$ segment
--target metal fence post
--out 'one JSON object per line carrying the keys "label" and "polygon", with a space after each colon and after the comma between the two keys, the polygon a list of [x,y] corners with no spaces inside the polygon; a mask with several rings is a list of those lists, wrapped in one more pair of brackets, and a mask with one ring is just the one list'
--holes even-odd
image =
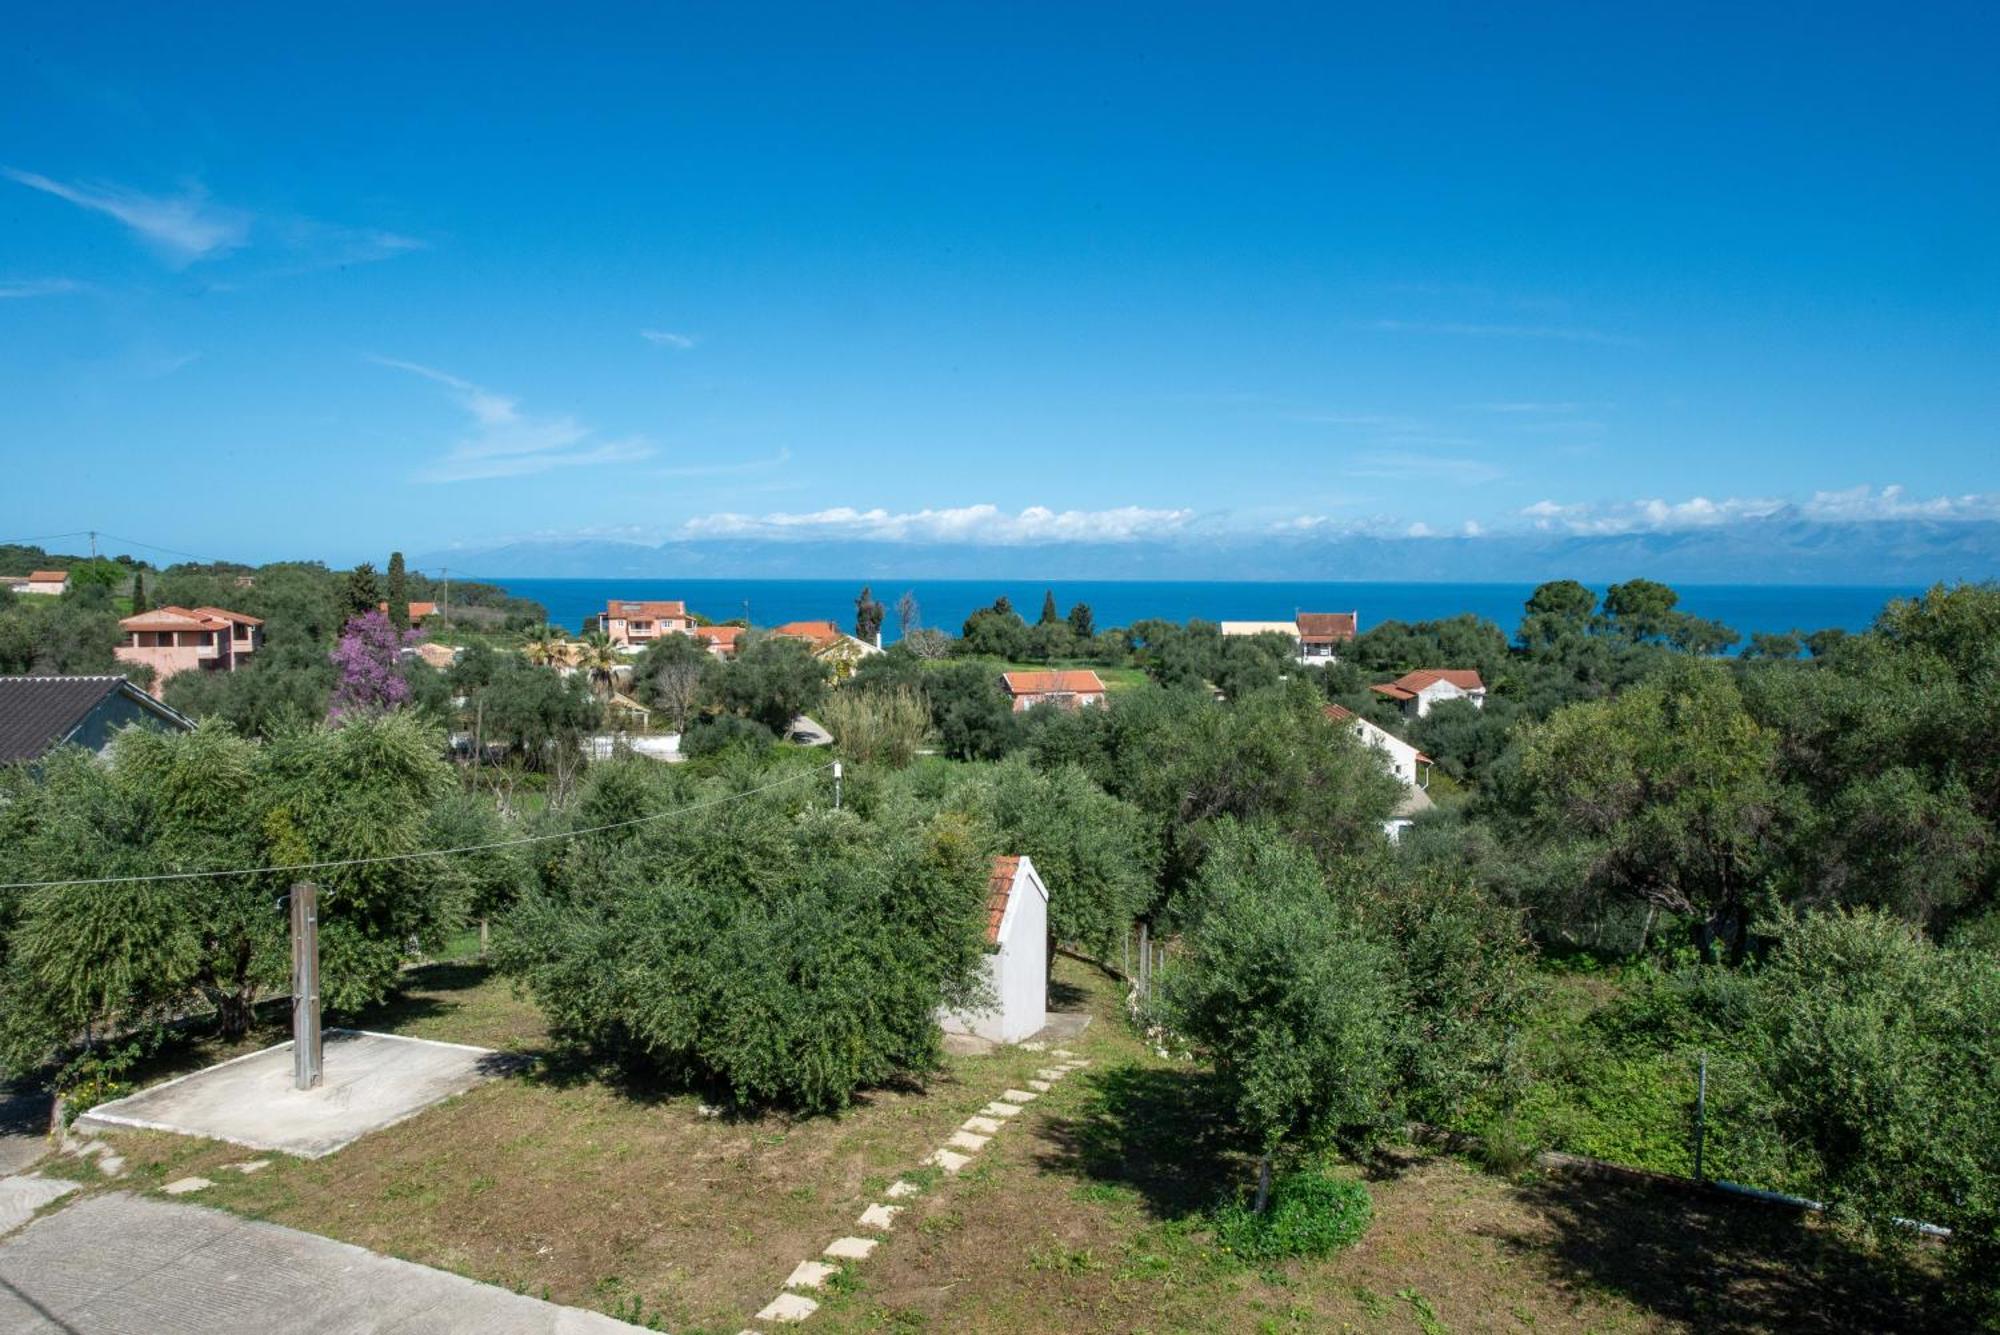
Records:
{"label": "metal fence post", "polygon": [[1704,1174],[1706,1088],[1708,1080],[1708,1059],[1705,1049],[1700,1055],[1695,1132],[1693,1175],[1697,1181],[1706,1180]]}
{"label": "metal fence post", "polygon": [[323,1073],[319,983],[317,885],[307,882],[294,883],[290,895],[293,956],[292,990],[295,1087],[301,1091],[320,1086]]}
{"label": "metal fence post", "polygon": [[1149,998],[1150,976],[1150,953],[1148,924],[1142,920],[1138,929],[1139,937],[1138,941],[1139,961],[1138,991],[1142,1002]]}

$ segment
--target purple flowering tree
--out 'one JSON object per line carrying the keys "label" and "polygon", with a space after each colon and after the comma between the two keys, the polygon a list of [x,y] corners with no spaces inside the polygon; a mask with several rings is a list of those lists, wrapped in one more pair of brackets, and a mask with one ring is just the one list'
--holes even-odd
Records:
{"label": "purple flowering tree", "polygon": [[392,711],[408,700],[411,690],[399,663],[399,650],[417,643],[423,637],[419,631],[397,631],[383,611],[371,610],[348,621],[330,658],[339,675],[330,700],[329,718],[336,719],[348,714]]}

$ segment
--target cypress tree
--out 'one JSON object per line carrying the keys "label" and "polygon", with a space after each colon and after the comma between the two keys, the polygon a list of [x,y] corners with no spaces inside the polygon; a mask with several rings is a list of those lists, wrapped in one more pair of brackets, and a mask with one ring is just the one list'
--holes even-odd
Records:
{"label": "cypress tree", "polygon": [[410,614],[407,581],[404,557],[399,550],[390,555],[387,573],[387,598],[389,623],[398,630],[407,630],[410,624]]}
{"label": "cypress tree", "polygon": [[145,589],[143,571],[134,570],[131,597],[131,611],[135,616],[151,609]]}
{"label": "cypress tree", "polygon": [[1094,615],[1088,603],[1079,602],[1070,609],[1068,616],[1068,622],[1073,633],[1078,640],[1088,640],[1095,636]]}
{"label": "cypress tree", "polygon": [[1054,625],[1062,620],[1052,589],[1047,589],[1045,593],[1044,601],[1039,619],[1039,625]]}
{"label": "cypress tree", "polygon": [[363,562],[354,567],[346,580],[345,597],[347,605],[347,616],[352,617],[374,611],[382,600],[374,566],[369,562]]}

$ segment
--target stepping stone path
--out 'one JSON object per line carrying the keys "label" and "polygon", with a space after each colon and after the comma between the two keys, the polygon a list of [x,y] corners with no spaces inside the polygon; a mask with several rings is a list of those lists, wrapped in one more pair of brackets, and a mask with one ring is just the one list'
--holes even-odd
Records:
{"label": "stepping stone path", "polygon": [[[1066,1049],[1047,1050],[1043,1042],[1019,1044],[1021,1049],[1063,1059],[1060,1066],[1037,1069],[1026,1090],[1009,1088],[969,1118],[926,1158],[923,1162],[955,1176],[1028,1105],[1073,1071],[1090,1064]],[[783,1291],[753,1317],[755,1321],[783,1325],[806,1321],[819,1309],[817,1301],[793,1290],[822,1290],[839,1271],[838,1263],[866,1261],[881,1244],[881,1238],[847,1236],[834,1239],[821,1254],[829,1260],[802,1260],[784,1281]],[[903,1204],[870,1203],[856,1221],[860,1228],[891,1232]],[[884,1195],[894,1202],[921,1195],[922,1187],[900,1178],[885,1188]],[[198,1190],[212,1184],[200,1179],[185,1179],[164,1189],[170,1192]],[[268,1166],[269,1160],[227,1165],[247,1174]],[[757,1329],[747,1329],[738,1335],[761,1335]]]}
{"label": "stepping stone path", "polygon": [[185,1195],[204,1190],[214,1185],[211,1180],[199,1177],[187,1177],[172,1182],[161,1188],[165,1194],[173,1196]]}
{"label": "stepping stone path", "polygon": [[259,1159],[245,1162],[226,1164],[225,1167],[235,1170],[244,1175],[252,1175],[269,1167],[272,1161],[268,1159]]}

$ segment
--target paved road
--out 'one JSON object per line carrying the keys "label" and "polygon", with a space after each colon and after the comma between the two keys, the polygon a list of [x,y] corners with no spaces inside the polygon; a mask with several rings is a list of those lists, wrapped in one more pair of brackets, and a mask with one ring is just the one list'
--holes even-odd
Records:
{"label": "paved road", "polygon": [[47,1139],[51,1109],[50,1096],[0,1084],[0,1176],[17,1172],[42,1156],[50,1148]]}
{"label": "paved road", "polygon": [[0,1335],[266,1335],[277,1332],[324,1335],[394,1332],[409,1335],[629,1335],[635,1328],[598,1314],[555,1305],[320,1237],[215,1211],[118,1193],[84,1199],[37,1221],[0,1243]]}

